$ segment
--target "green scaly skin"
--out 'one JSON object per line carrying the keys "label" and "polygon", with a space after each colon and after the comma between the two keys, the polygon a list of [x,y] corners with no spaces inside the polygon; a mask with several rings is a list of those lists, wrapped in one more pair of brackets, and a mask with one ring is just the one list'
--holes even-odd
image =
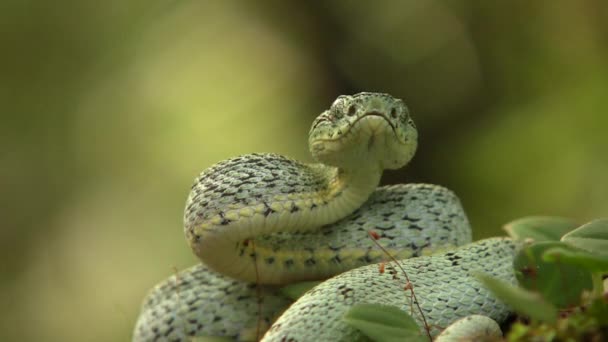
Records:
{"label": "green scaly skin", "polygon": [[[340,320],[343,311],[356,302],[378,302],[396,305],[405,309],[403,283],[387,273],[379,274],[378,265],[356,268],[388,259],[367,236],[370,230],[377,232],[384,247],[399,259],[424,255],[469,243],[472,236],[467,219],[456,195],[437,185],[411,184],[377,188],[382,170],[401,168],[411,159],[416,149],[417,132],[404,103],[386,94],[362,93],[351,96],[341,96],[313,122],[309,138],[310,151],[319,164],[306,164],[275,154],[251,154],[223,161],[206,170],[197,178],[187,201],[184,219],[184,231],[190,246],[203,263],[181,272],[155,287],[146,299],[134,331],[134,341],[185,340],[190,336],[223,336],[239,340],[256,340],[288,306],[290,301],[278,292],[277,285],[312,279],[324,279],[342,273],[313,289],[287,310],[270,329],[264,340],[348,340],[359,335]],[[502,279],[512,281],[511,264],[513,245],[508,239],[482,241],[445,256],[421,257],[403,261],[427,318],[434,327],[444,327],[457,319],[473,313],[483,314],[499,320],[506,316],[506,309],[469,275],[470,270],[482,269]],[[454,299],[454,293],[461,293],[460,302]],[[449,300],[448,307],[441,299]]]}
{"label": "green scaly skin", "polygon": [[[403,167],[412,158],[417,146],[417,131],[403,101],[384,94],[363,93],[352,96],[338,98],[330,108],[319,116],[313,123],[309,137],[309,146],[314,158],[322,162],[318,164],[306,164],[275,154],[251,154],[223,161],[206,170],[198,177],[187,200],[184,221],[186,239],[197,256],[212,269],[236,279],[267,284],[282,284],[303,280],[324,278],[362,264],[340,263],[329,269],[316,267],[299,270],[290,264],[265,261],[288,258],[286,253],[276,253],[275,246],[256,241],[256,256],[263,261],[257,264],[257,273],[252,261],[242,261],[242,256],[254,254],[249,239],[274,233],[318,231],[321,226],[335,222],[359,208],[377,188],[383,170]],[[307,250],[295,247],[287,253],[298,259],[306,258]],[[329,250],[322,250],[316,245],[310,254],[336,254]]]}
{"label": "green scaly skin", "polygon": [[[431,335],[435,336],[445,328],[459,319],[472,315],[483,315],[495,321],[503,321],[509,313],[508,307],[500,301],[473,276],[471,272],[482,272],[511,283],[516,282],[511,262],[516,252],[516,244],[510,238],[492,238],[469,244],[446,254],[408,259],[399,262],[410,279],[423,313],[430,326]],[[356,341],[364,339],[362,333],[346,324],[342,319],[350,307],[360,303],[393,305],[409,313],[413,312],[413,316],[422,328],[423,323],[415,305],[411,305],[409,294],[404,288],[405,280],[399,269],[387,263],[384,273],[380,273],[377,265],[370,265],[351,270],[326,281],[309,291],[280,316],[267,332],[262,341]],[[481,321],[484,326],[488,323]]]}

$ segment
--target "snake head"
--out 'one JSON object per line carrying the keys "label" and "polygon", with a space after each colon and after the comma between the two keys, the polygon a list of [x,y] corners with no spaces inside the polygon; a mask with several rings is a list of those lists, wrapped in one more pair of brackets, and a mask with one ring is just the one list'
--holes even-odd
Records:
{"label": "snake head", "polygon": [[396,169],[402,167],[410,161],[414,154],[417,146],[417,130],[409,114],[408,109],[403,101],[388,94],[364,92],[359,94],[338,97],[331,106],[314,120],[309,135],[309,148],[314,158],[323,163],[339,167],[350,168],[356,167],[366,163],[377,161],[381,169]]}

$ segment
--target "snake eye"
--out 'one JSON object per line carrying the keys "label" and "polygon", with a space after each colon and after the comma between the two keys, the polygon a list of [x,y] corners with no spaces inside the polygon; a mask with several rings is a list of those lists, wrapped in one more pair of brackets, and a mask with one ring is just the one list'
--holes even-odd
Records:
{"label": "snake eye", "polygon": [[357,109],[355,105],[351,105],[348,109],[347,115],[350,116],[352,116],[356,114]]}
{"label": "snake eye", "polygon": [[396,108],[392,107],[394,108],[392,108],[390,113],[392,118],[397,118],[397,112]]}

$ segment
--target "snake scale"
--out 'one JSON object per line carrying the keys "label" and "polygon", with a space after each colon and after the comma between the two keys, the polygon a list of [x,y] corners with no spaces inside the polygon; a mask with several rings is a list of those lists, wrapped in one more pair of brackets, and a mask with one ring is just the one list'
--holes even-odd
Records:
{"label": "snake scale", "polygon": [[[353,341],[367,339],[362,333],[346,324],[341,318],[356,303],[375,303],[393,305],[410,313],[412,303],[404,288],[404,277],[394,263],[387,263],[382,273],[376,263],[387,261],[387,256],[368,235],[371,230],[377,234],[378,241],[406,270],[433,337],[452,323],[466,317],[479,328],[487,325],[469,315],[481,315],[500,322],[506,318],[509,310],[472,276],[472,272],[480,271],[509,282],[515,282],[512,263],[517,245],[508,238],[493,238],[471,243],[471,232],[467,218],[456,195],[446,188],[429,184],[406,184],[378,187],[383,170],[401,168],[411,160],[417,147],[417,130],[403,101],[386,94],[366,92],[337,98],[331,106],[314,120],[309,135],[309,148],[318,164],[307,164],[275,154],[249,154],[223,161],[203,171],[195,181],[187,200],[184,218],[184,231],[189,245],[202,262],[171,277],[153,288],[144,301],[133,335],[133,341],[185,341],[194,336],[215,336],[238,340],[257,340],[264,331],[262,341]],[[281,285],[314,279],[326,280],[309,291],[294,303],[280,291]],[[424,330],[419,315],[413,316]]]}

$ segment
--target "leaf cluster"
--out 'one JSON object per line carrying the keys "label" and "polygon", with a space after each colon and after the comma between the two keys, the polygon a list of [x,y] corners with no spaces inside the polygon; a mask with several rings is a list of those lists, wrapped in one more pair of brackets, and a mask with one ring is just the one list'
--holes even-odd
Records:
{"label": "leaf cluster", "polygon": [[[506,334],[507,341],[526,341],[530,340],[551,341],[599,341],[608,339],[608,294],[604,294],[603,277],[608,274],[608,219],[595,220],[579,227],[572,220],[556,217],[526,217],[507,224],[504,228],[512,238],[523,242],[523,246],[516,255],[513,266],[519,285],[515,286],[482,274],[476,275],[497,297],[512,307],[517,315],[516,321]],[[344,317],[345,322],[359,330],[374,341],[421,341],[428,340],[410,315],[394,307],[384,305],[360,304],[350,309]]]}
{"label": "leaf cluster", "polygon": [[601,219],[590,222],[579,227],[570,220],[556,217],[528,217],[511,222],[504,227],[512,238],[525,242],[514,261],[514,270],[520,286],[515,286],[479,274],[480,280],[499,298],[512,307],[518,315],[518,320],[513,325],[507,335],[507,340],[512,341],[534,340],[557,341],[601,340],[608,337],[608,298],[604,293],[603,276],[608,274],[608,219]]}

